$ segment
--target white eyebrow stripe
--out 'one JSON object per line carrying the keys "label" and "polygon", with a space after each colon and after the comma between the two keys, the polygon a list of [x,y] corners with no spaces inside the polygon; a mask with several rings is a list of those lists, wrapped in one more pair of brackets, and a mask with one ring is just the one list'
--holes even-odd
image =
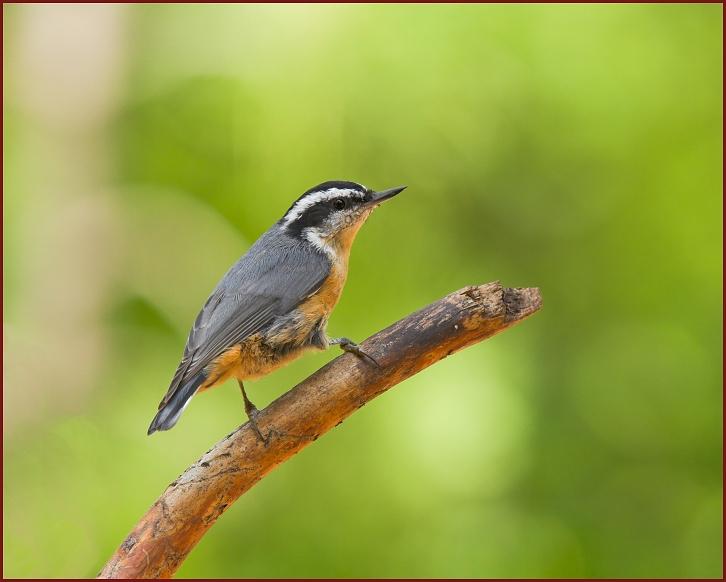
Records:
{"label": "white eyebrow stripe", "polygon": [[331,200],[338,197],[353,194],[358,195],[362,200],[364,193],[354,189],[348,189],[330,188],[330,189],[314,192],[295,203],[295,204],[284,217],[284,225],[288,226],[303,214],[310,207],[322,201]]}

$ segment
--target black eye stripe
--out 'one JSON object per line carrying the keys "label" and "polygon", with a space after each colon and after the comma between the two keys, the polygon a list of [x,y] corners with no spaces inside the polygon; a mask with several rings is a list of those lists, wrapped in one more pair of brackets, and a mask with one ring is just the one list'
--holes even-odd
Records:
{"label": "black eye stripe", "polygon": [[305,191],[290,207],[286,213],[286,215],[301,201],[311,196],[336,189],[347,194],[360,198],[360,200],[364,200],[369,190],[364,186],[355,182],[341,181],[327,181]]}
{"label": "black eye stripe", "polygon": [[347,191],[349,192],[342,192],[338,195],[320,200],[303,209],[294,217],[288,220],[285,224],[289,233],[300,237],[303,229],[313,227],[319,227],[325,224],[326,220],[334,213],[355,207],[355,205],[365,202],[366,195],[362,192],[354,191],[356,192]]}

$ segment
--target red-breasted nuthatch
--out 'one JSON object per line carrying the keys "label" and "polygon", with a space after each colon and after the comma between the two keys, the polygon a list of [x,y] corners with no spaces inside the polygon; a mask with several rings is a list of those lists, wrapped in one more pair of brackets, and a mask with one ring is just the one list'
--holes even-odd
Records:
{"label": "red-breasted nuthatch", "polygon": [[339,298],[347,276],[350,249],[358,231],[376,206],[402,192],[405,186],[377,192],[353,182],[329,181],[308,190],[293,203],[284,216],[260,237],[249,250],[225,275],[205,303],[190,332],[180,364],[147,433],[173,428],[194,394],[219,384],[233,376],[238,380],[250,424],[263,441],[255,420],[258,411],[248,398],[242,381],[262,377],[312,348],[323,349],[336,345],[361,357],[375,361],[348,338],[329,339],[325,333],[328,319]]}

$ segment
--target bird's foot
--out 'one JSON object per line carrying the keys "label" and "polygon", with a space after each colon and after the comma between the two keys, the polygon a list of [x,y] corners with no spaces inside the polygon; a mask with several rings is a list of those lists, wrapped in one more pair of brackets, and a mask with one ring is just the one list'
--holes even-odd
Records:
{"label": "bird's foot", "polygon": [[348,338],[344,337],[336,338],[330,340],[330,345],[339,345],[342,350],[346,352],[352,353],[361,358],[366,359],[373,363],[375,366],[380,368],[380,364],[370,355],[364,351],[354,342]]}
{"label": "bird's foot", "polygon": [[248,417],[250,426],[256,434],[259,440],[266,446],[269,444],[269,438],[265,438],[262,434],[259,428],[256,420],[259,414],[259,411],[253,403],[248,399],[242,380],[237,380],[240,387],[244,402],[245,411]]}
{"label": "bird's foot", "polygon": [[249,421],[250,426],[256,434],[259,440],[266,446],[269,444],[269,438],[265,438],[259,428],[257,422],[257,418],[259,414],[259,411],[253,404],[250,408],[246,407],[246,411]]}

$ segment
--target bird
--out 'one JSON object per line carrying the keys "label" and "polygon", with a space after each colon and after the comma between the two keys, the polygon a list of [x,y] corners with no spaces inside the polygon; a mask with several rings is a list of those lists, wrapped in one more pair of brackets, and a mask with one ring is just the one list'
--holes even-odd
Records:
{"label": "bird", "polygon": [[323,350],[336,345],[373,365],[379,363],[347,337],[329,338],[326,331],[328,320],[339,299],[347,278],[350,250],[358,232],[375,208],[405,190],[405,186],[376,191],[352,181],[326,181],[306,191],[294,201],[279,221],[272,225],[224,275],[203,305],[192,326],[179,365],[147,431],[148,435],[173,428],[195,394],[235,378],[240,388],[248,421],[259,439],[266,442],[257,424],[258,409],[248,398],[243,382],[265,376],[310,350]]}

